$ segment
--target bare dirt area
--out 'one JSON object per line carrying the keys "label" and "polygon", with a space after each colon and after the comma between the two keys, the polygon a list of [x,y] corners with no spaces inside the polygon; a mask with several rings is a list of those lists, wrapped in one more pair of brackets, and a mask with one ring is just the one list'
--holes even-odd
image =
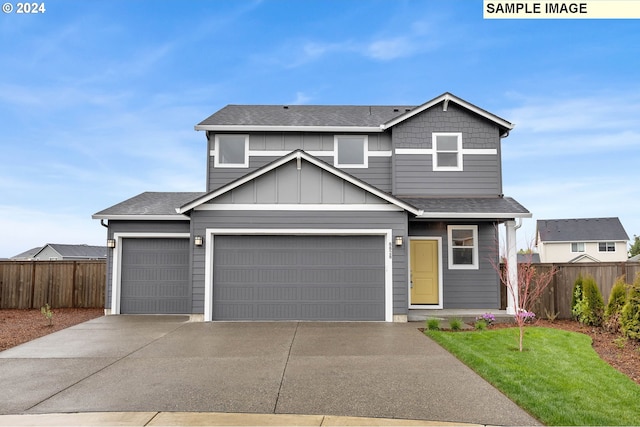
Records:
{"label": "bare dirt area", "polygon": [[42,314],[40,310],[32,309],[0,309],[0,352],[7,349],[54,332],[83,322],[104,315],[104,309],[98,308],[59,308],[50,310],[54,313],[50,325],[48,319]]}

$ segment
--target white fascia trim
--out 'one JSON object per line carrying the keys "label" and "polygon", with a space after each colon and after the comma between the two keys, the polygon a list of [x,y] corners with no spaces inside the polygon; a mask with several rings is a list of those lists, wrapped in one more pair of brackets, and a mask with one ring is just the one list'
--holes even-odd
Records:
{"label": "white fascia trim", "polygon": [[170,214],[164,215],[110,215],[92,215],[92,219],[120,220],[179,220],[181,221],[190,220],[189,216],[183,215]]}
{"label": "white fascia trim", "polygon": [[467,213],[453,212],[427,212],[423,211],[422,215],[417,215],[416,218],[431,218],[429,219],[438,218],[465,219],[502,219],[525,218],[531,218],[533,213],[475,213],[471,212]]}
{"label": "white fascia trim", "polygon": [[190,233],[164,233],[158,232],[154,233],[124,232],[115,232],[112,237],[116,242],[116,246],[112,253],[112,259],[111,308],[111,314],[120,314],[121,282],[122,244],[122,240],[126,238],[190,238]]}
{"label": "white fascia trim", "polygon": [[295,132],[344,132],[367,133],[380,133],[384,131],[380,126],[371,127],[367,126],[292,126],[280,125],[276,126],[264,125],[197,125],[194,127],[196,131],[232,132],[268,132],[272,131]]}
{"label": "white fascia trim", "polygon": [[403,209],[395,205],[387,204],[265,204],[253,203],[251,204],[203,204],[193,209],[197,211],[403,211]]}
{"label": "white fascia trim", "polygon": [[238,228],[228,229],[206,228],[205,233],[205,280],[204,321],[213,321],[213,260],[215,240],[215,235],[339,235],[343,236],[356,235],[384,235],[385,241],[385,322],[393,322],[393,247],[392,243],[393,229],[387,229],[290,229]]}
{"label": "white fascia trim", "polygon": [[264,174],[296,158],[304,159],[310,163],[337,176],[358,187],[377,196],[378,197],[407,211],[415,215],[420,215],[422,211],[387,194],[369,185],[353,179],[350,175],[302,151],[297,150],[273,162],[269,168],[263,169],[258,169],[233,182],[217,190],[176,209],[176,212],[181,214],[205,203],[221,195],[250,181],[255,178]]}
{"label": "white fascia trim", "polygon": [[[435,152],[435,150],[431,148],[395,148],[395,154],[404,155],[433,155]],[[497,149],[468,149],[462,148],[461,152],[464,155],[497,155]]]}
{"label": "white fascia trim", "polygon": [[434,106],[444,101],[448,104],[450,100],[461,106],[506,128],[510,130],[514,128],[515,125],[493,114],[488,112],[453,95],[448,93],[446,93],[424,104],[381,125],[381,129],[385,130]]}
{"label": "white fascia trim", "polygon": [[[443,309],[443,265],[442,242],[442,237],[438,236],[409,236],[409,246],[407,268],[407,285],[409,300],[408,308],[413,309]],[[411,298],[410,282],[411,272],[411,255],[410,244],[411,240],[436,240],[438,243],[438,266],[439,270],[438,275],[438,281],[439,303],[437,304],[419,305],[411,304],[410,300]]]}

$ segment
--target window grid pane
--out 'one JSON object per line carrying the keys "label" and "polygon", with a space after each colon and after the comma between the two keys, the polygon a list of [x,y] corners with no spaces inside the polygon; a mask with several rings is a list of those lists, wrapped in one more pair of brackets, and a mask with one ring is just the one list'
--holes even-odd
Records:
{"label": "window grid pane", "polygon": [[219,164],[245,164],[245,137],[242,135],[225,135],[223,136],[219,136],[218,141],[218,146]]}

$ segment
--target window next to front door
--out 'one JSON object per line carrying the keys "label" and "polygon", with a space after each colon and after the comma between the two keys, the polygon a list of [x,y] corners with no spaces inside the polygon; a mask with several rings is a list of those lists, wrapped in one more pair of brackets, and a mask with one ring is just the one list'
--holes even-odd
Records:
{"label": "window next to front door", "polygon": [[449,269],[478,269],[478,227],[475,225],[450,225],[448,228],[448,263]]}

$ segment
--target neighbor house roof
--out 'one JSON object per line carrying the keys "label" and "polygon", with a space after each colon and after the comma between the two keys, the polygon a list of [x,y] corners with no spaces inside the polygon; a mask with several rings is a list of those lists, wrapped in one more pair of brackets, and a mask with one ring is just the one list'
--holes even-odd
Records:
{"label": "neighbor house roof", "polygon": [[106,246],[94,246],[83,244],[61,244],[49,243],[45,245],[36,253],[32,256],[35,258],[48,247],[59,253],[62,259],[102,259],[107,257],[107,250]]}
{"label": "neighbor house roof", "polygon": [[595,241],[628,241],[629,238],[620,221],[617,217],[611,217],[607,218],[592,218],[570,219],[537,220],[537,234],[539,241],[546,242],[564,242]]}
{"label": "neighbor house roof", "polygon": [[494,218],[498,219],[515,218],[529,218],[533,215],[525,208],[512,198],[508,197],[474,197],[460,198],[438,197],[419,197],[411,198],[401,197],[400,199],[423,211],[419,217],[430,218]]}
{"label": "neighbor house roof", "polygon": [[14,260],[26,260],[33,259],[33,256],[37,253],[43,248],[41,247],[36,247],[23,252],[14,256],[9,259]]}
{"label": "neighbor house roof", "polygon": [[182,220],[189,219],[184,215],[176,213],[176,208],[185,204],[207,193],[201,192],[145,192],[140,194],[92,215],[92,219],[131,220]]}
{"label": "neighbor house roof", "polygon": [[450,101],[497,124],[503,133],[515,127],[511,123],[447,92],[419,106],[374,106],[352,105],[227,105],[195,126],[195,130],[216,131],[310,131],[381,132],[425,110],[441,103],[446,111]]}

